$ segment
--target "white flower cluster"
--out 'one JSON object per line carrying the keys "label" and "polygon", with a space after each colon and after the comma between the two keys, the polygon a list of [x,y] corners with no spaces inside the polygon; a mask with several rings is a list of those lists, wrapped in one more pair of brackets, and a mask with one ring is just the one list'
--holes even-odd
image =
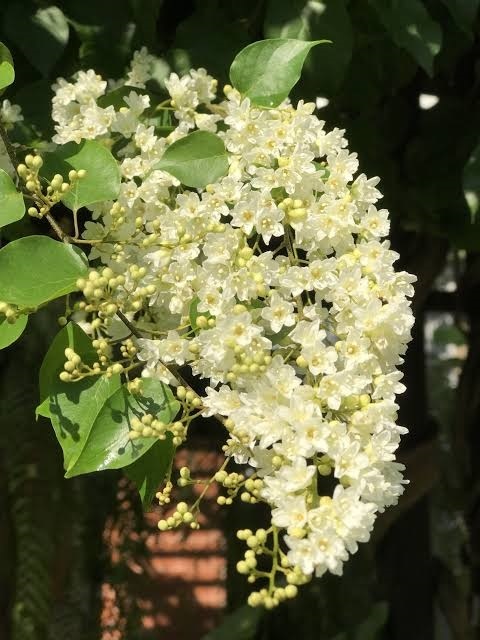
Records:
{"label": "white flower cluster", "polygon": [[[142,117],[149,97],[132,92],[120,111],[95,105],[107,85],[92,71],[80,73],[74,85],[58,81],[52,114],[57,123],[56,142],[96,137],[127,138],[120,161],[124,178],[118,200],[94,208],[95,222],[88,223],[83,237],[96,242],[92,251],[113,274],[125,276],[123,285],[115,288],[112,301],[138,326],[153,337],[136,340],[144,374],[172,382],[171,366],[186,367],[209,384],[202,405],[202,415],[221,417],[228,431],[225,455],[247,466],[244,501],[265,501],[272,509],[272,532],[282,540],[274,549],[280,559],[274,563],[276,590],[283,580],[295,585],[328,571],[338,574],[358,543],[368,540],[377,513],[396,503],[403,490],[402,465],[395,461],[395,453],[405,429],[397,425],[395,395],[404,391],[399,370],[413,323],[409,300],[415,277],[392,267],[398,256],[384,239],[389,230],[388,212],[375,206],[381,195],[376,187],[378,180],[358,173],[358,160],[339,129],[328,130],[314,114],[314,104],[285,102],[275,108],[258,108],[228,85],[224,89],[225,99],[215,101],[216,81],[200,69],[180,78],[173,74],[166,84],[177,123],[174,130],[164,138]],[[152,167],[170,144],[196,128],[216,132],[228,151],[229,173],[204,189],[185,189],[174,176]],[[106,318],[104,327],[114,335],[119,322]],[[251,582],[255,581],[256,560],[247,561]],[[262,601],[276,605],[276,592],[271,589]],[[263,535],[249,545],[262,548]],[[261,590],[251,601],[257,605],[263,598]]]}
{"label": "white flower cluster", "polygon": [[21,108],[19,105],[13,104],[7,99],[4,99],[0,105],[0,121],[7,130],[11,128],[18,122],[23,121],[23,117]]}
{"label": "white flower cluster", "polygon": [[[6,131],[8,131],[13,128],[16,123],[24,120],[20,105],[12,104],[8,99],[4,99],[0,104],[0,123]],[[4,142],[0,138],[0,168],[12,177],[15,175],[15,170],[8,155]]]}

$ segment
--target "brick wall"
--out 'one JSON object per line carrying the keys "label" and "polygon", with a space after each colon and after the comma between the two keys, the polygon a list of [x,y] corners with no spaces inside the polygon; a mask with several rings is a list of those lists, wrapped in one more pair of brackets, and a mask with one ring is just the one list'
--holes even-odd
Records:
{"label": "brick wall", "polygon": [[[204,499],[199,531],[184,528],[160,533],[157,527],[158,520],[169,513],[155,506],[152,512],[144,514],[140,522],[135,515],[132,490],[127,481],[121,480],[118,493],[119,513],[107,524],[104,537],[114,574],[122,578],[104,584],[102,588],[102,640],[160,639],[165,640],[199,640],[210,629],[217,625],[222,615],[226,600],[225,583],[226,576],[225,539],[219,524],[219,508],[215,501],[219,490],[212,484]],[[176,462],[177,468],[188,465],[194,478],[209,478],[222,463],[222,456],[209,450],[205,443],[197,442],[179,453]],[[172,503],[182,499],[190,504],[204,487],[200,485],[176,490]]]}

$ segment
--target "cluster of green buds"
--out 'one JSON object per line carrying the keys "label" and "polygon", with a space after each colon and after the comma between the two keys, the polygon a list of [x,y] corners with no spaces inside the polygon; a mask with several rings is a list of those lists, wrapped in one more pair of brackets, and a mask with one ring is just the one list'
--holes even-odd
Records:
{"label": "cluster of green buds", "polygon": [[33,217],[40,218],[44,217],[54,205],[58,203],[63,197],[72,187],[76,181],[85,177],[86,171],[83,169],[77,171],[73,169],[69,171],[67,182],[61,174],[55,174],[48,183],[45,191],[43,191],[41,179],[39,175],[39,171],[43,165],[43,159],[38,155],[28,154],[25,158],[25,162],[17,166],[17,173],[23,181],[26,189],[30,194],[36,205],[29,207],[28,214]]}
{"label": "cluster of green buds", "polygon": [[202,406],[202,402],[200,397],[194,391],[183,386],[179,385],[176,389],[176,395],[178,399],[185,408],[190,409],[198,409]]}
{"label": "cluster of green buds", "polygon": [[[96,312],[100,313],[103,317],[112,317],[118,312],[118,305],[112,302],[112,298],[117,289],[125,284],[125,275],[116,275],[110,267],[106,267],[99,271],[93,269],[90,271],[87,278],[81,278],[77,280],[76,285],[83,295],[85,300],[78,303],[78,308],[88,313]],[[98,324],[101,326],[101,320]]]}
{"label": "cluster of green buds", "polygon": [[136,377],[127,381],[127,387],[130,394],[139,396],[143,395],[143,379],[140,377]]}
{"label": "cluster of green buds", "polygon": [[249,478],[245,481],[243,489],[244,489],[240,495],[240,499],[244,502],[254,504],[258,502],[260,498],[260,492],[263,487],[264,483],[261,478]]}
{"label": "cluster of green buds", "polygon": [[66,362],[64,364],[64,370],[58,375],[63,382],[69,382],[80,379],[83,375],[86,366],[83,364],[81,356],[77,354],[72,348],[65,348],[64,354],[66,358]]}
{"label": "cluster of green buds", "polygon": [[164,441],[167,437],[167,431],[173,434],[175,445],[175,438],[182,438],[185,431],[183,423],[179,421],[169,424],[157,419],[152,414],[144,414],[140,419],[137,417],[133,417],[130,424],[131,428],[129,435],[129,440],[135,440],[141,437],[154,437]]}
{"label": "cluster of green buds", "polygon": [[230,473],[223,469],[215,472],[214,479],[227,490],[227,496],[222,495],[217,498],[217,503],[221,505],[231,505],[234,499],[244,484],[245,482],[245,476],[236,472],[230,472]]}
{"label": "cluster of green buds", "polygon": [[164,488],[160,491],[156,493],[156,497],[158,500],[160,505],[163,506],[169,504],[171,501],[171,493],[173,488],[173,484],[169,479],[165,484]]}
{"label": "cluster of green buds", "polygon": [[[280,548],[278,540],[278,532],[274,526],[267,530],[262,528],[255,531],[248,529],[242,529],[237,532],[238,539],[245,542],[248,548],[244,554],[244,559],[239,561],[236,566],[237,570],[240,574],[248,576],[247,581],[252,584],[259,579],[267,578],[269,582],[269,587],[251,593],[247,602],[252,606],[264,606],[268,609],[272,609],[284,600],[294,598],[298,591],[297,585],[304,584],[309,578],[297,567],[291,567],[287,557]],[[258,566],[257,557],[262,555],[271,558],[271,568],[268,572]],[[277,573],[283,574],[284,586],[279,586],[276,577]]]}
{"label": "cluster of green buds", "polygon": [[307,215],[308,200],[294,199],[287,197],[281,201],[277,206],[284,211],[287,219],[290,222],[299,222],[305,219]]}
{"label": "cluster of green buds", "polygon": [[91,366],[83,362],[80,356],[72,348],[66,348],[65,351],[66,362],[64,364],[64,370],[58,375],[63,382],[73,382],[89,376],[105,375],[108,378],[116,374],[121,374],[124,370],[123,364],[116,362],[107,366],[108,360],[107,354],[109,347],[105,340],[94,340],[92,344],[97,349],[97,353],[100,353],[99,361],[94,362]]}
{"label": "cluster of green buds", "polygon": [[112,218],[112,225],[111,227],[113,231],[117,230],[126,221],[124,216],[125,212],[125,208],[117,201],[113,203],[113,204],[109,212]]}
{"label": "cluster of green buds", "polygon": [[164,519],[161,519],[158,524],[158,528],[162,531],[170,530],[186,524],[192,529],[199,529],[200,526],[196,519],[196,515],[199,511],[194,506],[190,509],[186,502],[179,502],[176,507],[175,511],[171,515]]}

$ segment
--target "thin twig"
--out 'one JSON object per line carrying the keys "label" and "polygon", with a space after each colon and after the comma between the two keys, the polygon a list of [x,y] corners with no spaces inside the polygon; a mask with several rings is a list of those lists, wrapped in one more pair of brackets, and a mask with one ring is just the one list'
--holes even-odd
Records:
{"label": "thin twig", "polygon": [[142,338],[144,337],[140,331],[136,328],[120,310],[117,310],[117,315],[134,336],[138,338]]}
{"label": "thin twig", "polygon": [[70,243],[71,239],[61,228],[50,213],[45,213],[45,217],[48,221],[60,240],[65,243]]}

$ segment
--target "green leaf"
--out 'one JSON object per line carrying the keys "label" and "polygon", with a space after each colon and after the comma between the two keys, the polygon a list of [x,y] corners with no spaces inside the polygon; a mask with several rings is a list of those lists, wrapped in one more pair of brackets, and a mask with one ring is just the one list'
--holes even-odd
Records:
{"label": "green leaf", "polygon": [[466,201],[470,211],[472,224],[475,220],[479,209],[480,189],[480,142],[472,152],[464,169],[463,174],[463,187]]}
{"label": "green leaf", "polygon": [[129,96],[132,91],[138,94],[144,94],[145,92],[140,89],[129,86],[121,86],[101,96],[97,100],[97,105],[102,108],[106,108],[109,106],[113,106],[117,110],[123,107],[126,107],[126,102],[125,104],[124,98]]}
{"label": "green leaf", "polygon": [[81,428],[93,421],[107,400],[120,386],[120,377],[117,375],[110,378],[94,376],[70,383],[61,381],[58,374],[64,369],[65,357],[64,351],[68,346],[81,356],[83,362],[91,366],[97,359],[97,354],[89,338],[77,324],[70,322],[55,336],[42,363],[39,374],[40,405],[36,409],[36,414],[50,418],[56,435],[64,454],[64,467],[68,467],[80,441]]}
{"label": "green leaf", "polygon": [[136,485],[140,495],[144,509],[147,510],[150,506],[157,491],[159,486],[164,479],[173,456],[174,451],[170,434],[166,434],[170,437],[163,441],[158,441],[140,458],[132,464],[124,468],[124,472]]}
{"label": "green leaf", "polygon": [[0,350],[8,346],[17,340],[21,335],[25,329],[28,321],[28,315],[22,315],[13,323],[9,323],[4,319],[0,321]]}
{"label": "green leaf", "polygon": [[435,56],[439,53],[442,43],[442,32],[438,23],[431,18],[425,7],[420,0],[395,0],[387,3],[383,0],[370,0],[378,15],[383,25],[397,46],[408,51],[420,66],[431,76],[433,75],[433,63]]}
{"label": "green leaf", "polygon": [[387,621],[389,608],[387,602],[377,602],[372,607],[367,618],[358,625],[348,636],[349,640],[377,640],[381,637],[380,633],[384,627]]}
{"label": "green leaf", "polygon": [[36,407],[35,412],[36,417],[40,416],[48,418],[50,418],[50,399],[48,396]]}
{"label": "green leaf", "polygon": [[65,49],[69,35],[69,28],[68,23],[62,11],[56,5],[38,9],[34,14],[29,5],[21,1],[16,1],[9,4],[5,16],[5,26],[8,34],[30,62],[44,76],[48,76]]}
{"label": "green leaf", "polygon": [[253,608],[245,604],[225,617],[219,627],[215,628],[204,636],[201,640],[253,640],[256,636],[256,632],[260,621],[264,614],[263,610],[259,607]]}
{"label": "green leaf", "polygon": [[199,315],[204,315],[208,320],[212,315],[207,311],[203,312],[199,312],[198,309],[199,297],[194,297],[190,303],[189,312],[189,317],[190,325],[194,332],[198,332],[200,329],[197,324],[197,319]]}
{"label": "green leaf", "polygon": [[367,618],[356,624],[351,626],[349,630],[337,634],[333,637],[330,637],[329,640],[380,640],[383,636],[380,632],[382,631],[388,618],[388,612],[389,608],[387,602],[377,602],[372,605]]}
{"label": "green leaf", "polygon": [[468,34],[472,34],[472,27],[478,13],[480,2],[480,0],[442,0],[459,28]]}
{"label": "green leaf", "polygon": [[13,60],[9,50],[4,44],[0,42],[0,91],[14,82],[15,77],[15,73],[13,64]]}
{"label": "green leaf", "polygon": [[[46,354],[39,371],[39,389],[40,403],[37,407],[35,413],[51,419],[50,408],[50,394],[57,393],[62,389],[66,392],[71,391],[71,384],[62,382],[59,378],[60,372],[64,370],[65,356],[64,352],[67,347],[72,349],[81,356],[83,362],[91,366],[96,359],[97,355],[87,334],[75,323],[70,322],[57,333]],[[76,390],[84,387],[86,381],[80,381],[74,385],[79,385]],[[88,387],[95,379],[90,379],[86,383]]]}
{"label": "green leaf", "polygon": [[161,169],[171,174],[188,187],[201,188],[216,181],[228,172],[228,158],[223,141],[215,134],[205,131],[196,131],[178,140],[168,147],[159,162],[155,165],[155,169]]}
{"label": "green leaf", "polygon": [[13,222],[20,220],[23,216],[25,211],[25,207],[23,197],[17,190],[10,176],[2,169],[0,169],[0,227],[2,227]]}
{"label": "green leaf", "polygon": [[0,287],[1,297],[3,301],[23,307],[37,307],[42,304],[76,290],[76,280],[85,275],[88,269],[88,263],[86,257],[78,248],[66,243],[59,242],[45,236],[28,236],[14,241],[8,244],[0,250]]}
{"label": "green leaf", "polygon": [[327,41],[323,40],[309,42],[293,39],[274,38],[252,43],[242,50],[235,58],[230,68],[230,79],[235,88],[245,96],[250,98],[253,103],[259,106],[272,107],[278,106],[287,96],[300,77],[303,65],[307,55],[311,48]]}
{"label": "green leaf", "polygon": [[264,32],[267,38],[293,38],[312,42],[320,38],[326,38],[332,42],[332,46],[315,48],[308,56],[302,74],[302,86],[305,82],[323,95],[330,95],[338,89],[342,82],[351,59],[353,43],[352,25],[344,0],[268,0],[264,25]]}
{"label": "green leaf", "polygon": [[158,440],[154,437],[143,437],[131,442],[128,437],[131,418],[150,413],[167,424],[174,418],[180,406],[167,385],[155,379],[145,379],[143,383],[143,396],[129,394],[126,386],[114,389],[113,377],[109,379],[103,377],[96,381],[93,393],[90,386],[86,396],[75,392],[76,383],[70,383],[68,393],[62,393],[50,396],[50,415],[59,440],[64,433],[62,445],[65,459],[66,477],[71,477],[95,471],[123,468],[143,456]]}
{"label": "green leaf", "polygon": [[62,199],[65,205],[72,210],[77,210],[82,207],[90,205],[101,201],[115,199],[118,195],[120,187],[120,172],[117,162],[107,148],[98,142],[92,140],[88,140],[78,144],[71,142],[58,148],[55,152],[47,154],[43,157],[44,162],[41,172],[44,177],[51,179],[56,172],[67,178],[70,169],[78,170],[83,168],[86,172],[86,176],[78,180],[73,188]]}
{"label": "green leaf", "polygon": [[65,362],[65,357],[64,352],[66,348],[71,348],[82,357],[83,361],[90,365],[97,359],[97,355],[87,334],[76,323],[70,322],[58,332],[50,345],[39,370],[39,393],[41,403],[50,396],[53,388],[59,385],[66,385],[66,388],[70,388],[69,384],[61,382],[58,377],[59,373],[63,370],[63,366]]}

